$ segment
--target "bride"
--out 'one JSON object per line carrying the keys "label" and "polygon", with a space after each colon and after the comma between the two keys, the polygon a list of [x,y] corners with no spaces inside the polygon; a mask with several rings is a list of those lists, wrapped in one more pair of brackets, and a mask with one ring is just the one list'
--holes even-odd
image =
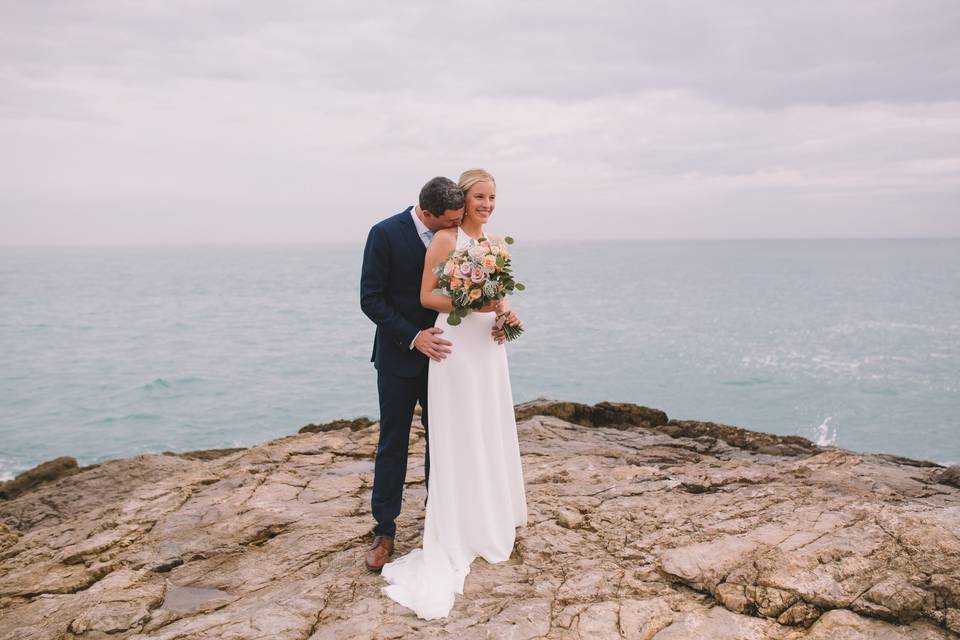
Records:
{"label": "bride", "polygon": [[[470,240],[487,236],[485,226],[495,209],[496,185],[493,176],[481,169],[472,169],[460,175],[459,185],[465,196],[465,213],[461,227],[437,230],[426,253],[421,290],[421,305],[440,312],[435,324],[454,345],[445,359],[429,361],[427,402],[430,425],[428,443],[431,466],[422,546],[383,566],[381,575],[389,584],[381,589],[389,597],[427,620],[448,616],[457,593],[462,594],[464,581],[474,557],[481,556],[491,564],[509,559],[515,542],[516,527],[527,525],[527,507],[505,346],[491,336],[497,310],[506,311],[505,300],[498,305],[488,304],[464,318],[458,326],[448,325],[446,316],[452,309],[450,298],[433,292],[439,281],[433,270],[455,249],[463,248]],[[511,324],[520,324],[515,315],[511,315]]]}

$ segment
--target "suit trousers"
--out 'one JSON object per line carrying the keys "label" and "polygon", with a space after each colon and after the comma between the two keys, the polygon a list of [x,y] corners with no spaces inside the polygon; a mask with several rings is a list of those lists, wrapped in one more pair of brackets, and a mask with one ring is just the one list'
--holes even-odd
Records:
{"label": "suit trousers", "polygon": [[422,410],[421,418],[425,433],[424,473],[426,487],[429,480],[429,468],[427,380],[429,366],[425,366],[420,374],[414,377],[402,377],[378,370],[377,378],[380,412],[379,439],[376,451],[371,507],[373,516],[377,523],[373,530],[375,535],[380,534],[395,536],[396,527],[395,520],[400,514],[407,468],[409,435],[415,406],[419,400]]}

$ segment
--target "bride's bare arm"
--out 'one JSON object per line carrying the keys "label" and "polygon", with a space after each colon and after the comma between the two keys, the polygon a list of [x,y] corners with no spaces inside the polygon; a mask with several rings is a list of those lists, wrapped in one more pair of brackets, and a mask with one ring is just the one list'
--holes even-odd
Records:
{"label": "bride's bare arm", "polygon": [[420,293],[420,302],[422,306],[442,313],[449,313],[454,309],[449,297],[432,292],[438,285],[438,276],[434,273],[434,269],[447,258],[456,245],[456,228],[439,230],[435,233],[426,253]]}

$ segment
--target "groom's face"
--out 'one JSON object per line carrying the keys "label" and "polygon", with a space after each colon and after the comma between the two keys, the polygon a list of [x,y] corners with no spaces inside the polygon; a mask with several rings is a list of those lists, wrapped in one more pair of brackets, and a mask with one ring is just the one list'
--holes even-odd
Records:
{"label": "groom's face", "polygon": [[429,221],[427,226],[434,230],[459,226],[462,221],[464,213],[464,208],[454,210],[450,209],[445,211],[443,215],[437,216],[430,215],[426,216]]}

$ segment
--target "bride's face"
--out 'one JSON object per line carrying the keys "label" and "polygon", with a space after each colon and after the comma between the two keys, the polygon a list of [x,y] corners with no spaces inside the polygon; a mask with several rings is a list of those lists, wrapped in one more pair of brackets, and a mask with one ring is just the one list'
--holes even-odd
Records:
{"label": "bride's face", "polygon": [[481,181],[472,186],[467,192],[465,200],[465,215],[483,225],[488,221],[495,207],[496,195],[496,187],[494,183],[487,181]]}

